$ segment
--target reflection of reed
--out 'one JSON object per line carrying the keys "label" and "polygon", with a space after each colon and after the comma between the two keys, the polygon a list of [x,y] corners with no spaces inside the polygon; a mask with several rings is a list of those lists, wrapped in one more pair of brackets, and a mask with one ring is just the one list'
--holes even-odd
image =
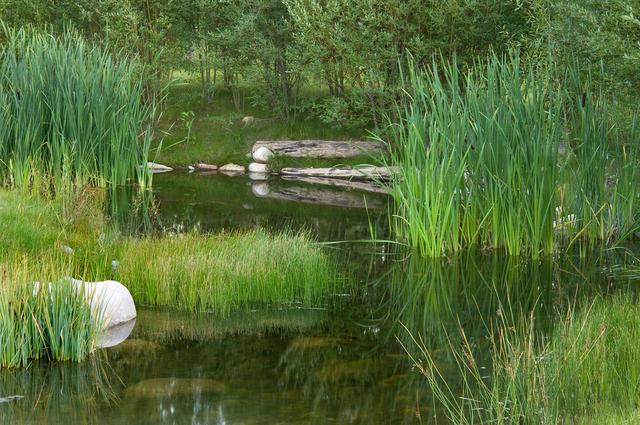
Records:
{"label": "reflection of reed", "polygon": [[386,292],[382,308],[388,340],[398,338],[409,350],[413,344],[409,334],[422,338],[426,345],[433,349],[446,346],[464,329],[466,336],[475,339],[486,337],[497,319],[513,323],[534,318],[544,324],[554,312],[584,293],[593,293],[603,286],[602,265],[611,260],[601,253],[591,257],[575,258],[568,256],[533,261],[523,258],[473,253],[466,253],[446,259],[424,259],[413,255],[396,264],[376,284]]}
{"label": "reflection of reed", "polygon": [[24,396],[24,398],[5,405],[0,410],[0,423],[15,424],[48,424],[52,423],[79,424],[101,424],[99,412],[101,407],[117,402],[117,390],[121,385],[121,381],[109,364],[103,352],[97,352],[93,357],[81,363],[52,363],[44,362],[33,364],[30,368],[0,372],[0,388],[3,394]]}

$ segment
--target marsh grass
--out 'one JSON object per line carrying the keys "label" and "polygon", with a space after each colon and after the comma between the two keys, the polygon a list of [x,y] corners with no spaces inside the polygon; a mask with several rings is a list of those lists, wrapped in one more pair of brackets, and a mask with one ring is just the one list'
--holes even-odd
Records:
{"label": "marsh grass", "polygon": [[[392,229],[397,238],[429,257],[440,257],[472,247],[503,251],[511,255],[525,255],[535,258],[553,253],[561,248],[586,241],[588,248],[609,243],[628,234],[636,226],[637,194],[631,189],[637,185],[638,127],[636,118],[629,129],[616,128],[608,120],[608,101],[603,94],[591,91],[589,79],[582,79],[570,69],[559,84],[551,77],[558,74],[551,63],[548,69],[538,70],[521,65],[517,56],[503,57],[492,56],[463,73],[455,62],[434,61],[429,68],[422,70],[409,67],[407,96],[398,113],[400,121],[389,126],[390,165],[397,165],[401,171],[390,187],[395,206],[391,220]],[[566,146],[567,153],[559,155],[559,146]]]}
{"label": "marsh grass", "polygon": [[470,339],[465,338],[462,345],[450,345],[458,369],[463,378],[460,388],[453,387],[441,373],[429,350],[419,338],[412,341],[423,348],[419,356],[412,357],[417,367],[427,380],[448,421],[454,424],[536,424],[629,423],[637,417],[638,389],[640,374],[638,358],[640,351],[636,343],[640,326],[639,305],[626,294],[606,299],[599,299],[580,309],[570,309],[560,317],[547,339],[542,336],[534,319],[515,325],[506,318],[491,331],[491,368],[484,368]]}
{"label": "marsh grass", "polygon": [[10,186],[30,189],[41,184],[61,190],[75,184],[80,185],[89,184],[101,186],[118,185],[132,181],[144,187],[152,181],[149,171],[140,164],[146,164],[152,136],[151,127],[155,111],[154,102],[146,100],[141,77],[142,68],[136,59],[116,60],[107,52],[84,41],[77,33],[70,31],[55,37],[28,27],[15,30],[2,27],[1,31],[5,40],[0,49],[0,156],[0,177]]}
{"label": "marsh grass", "polygon": [[262,230],[214,235],[187,234],[155,238],[127,239],[121,241],[117,250],[121,262],[114,276],[129,288],[137,302],[148,305],[170,307],[191,311],[209,311],[225,316],[233,310],[280,303],[312,305],[321,305],[323,298],[338,281],[328,256],[320,247],[313,244],[307,235],[289,232],[272,235]]}

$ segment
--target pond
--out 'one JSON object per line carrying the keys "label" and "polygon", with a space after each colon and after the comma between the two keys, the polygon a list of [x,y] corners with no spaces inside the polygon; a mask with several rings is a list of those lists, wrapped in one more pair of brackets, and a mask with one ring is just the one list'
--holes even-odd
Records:
{"label": "pond", "polygon": [[[617,260],[611,253],[555,258],[540,262],[520,261],[478,252],[441,261],[428,261],[401,254],[390,255],[388,248],[353,242],[333,248],[336,256],[355,279],[342,293],[328,294],[322,307],[310,309],[293,305],[239,312],[225,318],[141,307],[133,332],[125,342],[101,351],[90,360],[80,364],[37,363],[20,370],[0,371],[0,414],[0,422],[12,424],[329,424],[402,424],[433,423],[432,399],[426,382],[406,355],[415,351],[415,335],[434,352],[435,359],[455,388],[458,378],[448,346],[457,344],[460,327],[482,352],[490,325],[507,306],[513,317],[539,317],[542,323],[569,303],[625,287],[607,272]],[[180,174],[157,175],[153,194],[159,208],[149,229],[224,231],[261,227],[273,229],[304,228],[321,241],[363,240],[386,231],[386,199],[380,195],[366,195],[366,207],[354,204],[366,194],[339,188],[332,196],[329,190],[293,182],[269,181],[269,196],[248,179]],[[129,193],[120,193],[117,219],[130,225]],[[279,195],[292,193],[299,197],[295,201]],[[350,199],[338,207],[336,199]],[[310,196],[300,200],[300,192]]]}

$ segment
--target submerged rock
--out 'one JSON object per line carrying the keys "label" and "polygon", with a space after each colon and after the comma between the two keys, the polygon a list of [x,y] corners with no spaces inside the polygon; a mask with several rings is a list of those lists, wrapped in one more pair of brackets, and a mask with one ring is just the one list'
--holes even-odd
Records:
{"label": "submerged rock", "polygon": [[250,171],[249,176],[249,178],[254,181],[264,181],[268,180],[269,176],[268,174],[264,173],[251,173]]}
{"label": "submerged rock", "polygon": [[208,379],[194,378],[158,378],[154,379],[150,379],[139,382],[134,385],[127,388],[126,391],[127,395],[137,397],[172,397],[197,393],[224,393],[227,389],[226,384],[222,382]]}
{"label": "submerged rock", "polygon": [[273,152],[269,149],[265,147],[259,147],[253,151],[252,156],[254,161],[260,163],[266,164],[273,156]]}

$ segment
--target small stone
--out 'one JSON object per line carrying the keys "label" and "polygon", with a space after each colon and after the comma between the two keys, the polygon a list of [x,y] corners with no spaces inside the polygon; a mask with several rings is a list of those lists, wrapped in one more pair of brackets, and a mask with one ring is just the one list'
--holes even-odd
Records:
{"label": "small stone", "polygon": [[252,116],[246,116],[241,119],[241,123],[245,126],[253,125],[256,122],[256,118]]}
{"label": "small stone", "polygon": [[231,163],[232,164],[227,164],[219,168],[219,171],[228,175],[244,174],[246,170],[244,166]]}
{"label": "small stone", "polygon": [[268,168],[266,164],[262,163],[257,163],[255,162],[250,164],[248,168],[250,173],[260,173],[267,174],[268,172]]}
{"label": "small stone", "polygon": [[272,151],[265,147],[260,147],[253,151],[252,156],[255,162],[266,164],[269,160],[274,155]]}
{"label": "small stone", "polygon": [[196,164],[196,166],[199,170],[208,171],[214,171],[218,170],[219,167],[216,165],[205,163],[200,163]]}

